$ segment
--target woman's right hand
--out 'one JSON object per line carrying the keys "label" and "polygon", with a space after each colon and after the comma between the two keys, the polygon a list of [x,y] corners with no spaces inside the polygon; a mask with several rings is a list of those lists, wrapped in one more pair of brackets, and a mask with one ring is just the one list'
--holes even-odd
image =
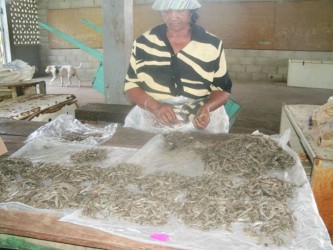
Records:
{"label": "woman's right hand", "polygon": [[150,108],[150,110],[156,117],[159,122],[165,125],[171,125],[176,124],[180,122],[176,116],[176,115],[172,107],[169,105],[161,103],[156,104],[158,105],[154,105],[154,107]]}
{"label": "woman's right hand", "polygon": [[154,114],[158,121],[159,122],[165,125],[171,125],[179,123],[179,122],[173,109],[171,106],[160,102],[152,97],[145,93],[145,91],[138,87],[134,88],[133,88],[126,91],[126,95],[130,101],[149,111]]}

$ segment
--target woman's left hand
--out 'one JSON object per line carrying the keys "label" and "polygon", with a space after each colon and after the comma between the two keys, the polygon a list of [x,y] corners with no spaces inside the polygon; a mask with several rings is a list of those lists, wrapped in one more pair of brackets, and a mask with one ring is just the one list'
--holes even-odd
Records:
{"label": "woman's left hand", "polygon": [[228,92],[220,90],[215,90],[213,91],[212,91],[209,98],[205,103],[204,105],[200,107],[198,111],[196,116],[193,121],[194,126],[199,129],[205,129],[208,125],[210,121],[210,111],[213,111],[222,106],[226,102],[230,95]]}
{"label": "woman's left hand", "polygon": [[192,122],[195,127],[199,129],[205,129],[209,123],[210,121],[210,114],[209,109],[204,106],[202,106],[198,111],[197,115],[196,116],[193,120]]}

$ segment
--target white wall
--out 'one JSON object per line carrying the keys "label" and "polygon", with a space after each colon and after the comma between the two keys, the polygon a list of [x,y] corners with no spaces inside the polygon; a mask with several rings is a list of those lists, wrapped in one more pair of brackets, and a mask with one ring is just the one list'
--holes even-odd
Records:
{"label": "white wall", "polygon": [[246,81],[263,81],[286,82],[288,74],[288,63],[289,59],[312,60],[333,61],[333,52],[320,52],[298,51],[285,51],[263,50],[252,50],[230,49],[226,51],[226,56],[228,69],[233,80]]}

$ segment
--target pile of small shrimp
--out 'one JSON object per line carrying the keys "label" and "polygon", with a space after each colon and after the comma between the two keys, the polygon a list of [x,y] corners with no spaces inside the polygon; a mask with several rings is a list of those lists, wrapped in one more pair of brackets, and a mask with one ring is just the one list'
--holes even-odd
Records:
{"label": "pile of small shrimp", "polygon": [[[250,236],[254,236],[260,243],[281,245],[289,239],[293,232],[296,220],[293,211],[288,207],[288,203],[293,197],[294,189],[298,187],[290,182],[270,175],[271,171],[286,171],[295,164],[293,158],[289,155],[275,142],[262,136],[238,135],[225,140],[203,143],[188,135],[179,133],[173,133],[165,136],[165,152],[175,151],[186,154],[189,150],[193,150],[201,156],[205,166],[204,175],[193,177],[185,176],[172,172],[157,172],[143,175],[143,166],[123,162],[106,168],[98,167],[98,161],[107,158],[107,151],[92,151],[70,156],[75,165],[70,167],[41,162],[33,165],[28,158],[8,158],[0,162],[0,202],[18,201],[36,208],[51,209],[62,209],[67,208],[82,209],[85,216],[92,218],[101,219],[118,217],[138,224],[158,226],[167,224],[171,217],[178,218],[179,222],[189,227],[205,231],[220,229],[231,230],[233,223],[242,224],[245,232]],[[89,154],[94,155],[93,160],[89,159]]]}

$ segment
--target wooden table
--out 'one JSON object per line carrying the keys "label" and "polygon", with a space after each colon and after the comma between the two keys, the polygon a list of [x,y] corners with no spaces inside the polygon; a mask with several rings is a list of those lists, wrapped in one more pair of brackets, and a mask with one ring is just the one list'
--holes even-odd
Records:
{"label": "wooden table", "polygon": [[[61,249],[133,249],[175,249],[175,248],[135,241],[127,238],[115,235],[91,228],[64,222],[59,222],[60,216],[53,214],[22,211],[16,211],[0,209],[0,242],[11,242],[12,247],[15,242],[18,249],[29,246],[30,249],[51,249],[49,247]],[[21,148],[24,144],[24,140],[34,131],[46,123],[42,122],[4,120],[0,120],[0,135],[8,148],[8,153],[1,157],[7,157]],[[128,128],[118,127],[117,131],[110,140],[103,145],[105,145],[134,148],[139,148],[146,144],[155,134],[143,132]],[[201,136],[208,140],[225,139],[232,138],[235,134],[223,134],[215,135],[197,134],[199,140]]]}
{"label": "wooden table", "polygon": [[0,118],[0,135],[2,138],[8,150],[8,152],[2,157],[7,157],[12,154],[23,146],[26,139],[30,134],[43,125],[47,123],[43,122],[35,122],[20,120],[12,120]]}
{"label": "wooden table", "polygon": [[46,94],[46,85],[45,81],[35,80],[30,80],[28,81],[17,82],[9,83],[0,83],[0,99],[2,95],[3,96],[10,95],[12,99],[17,99],[17,97],[21,95],[38,94]]}
{"label": "wooden table", "polygon": [[46,85],[45,81],[37,80],[33,80],[9,83],[0,83],[0,117],[9,119],[20,120],[51,121],[61,114],[70,114],[74,115],[77,107],[77,100],[75,96],[71,94],[46,94]]}
{"label": "wooden table", "polygon": [[283,133],[287,128],[291,128],[291,135],[290,144],[292,149],[299,154],[305,154],[308,158],[312,167],[310,182],[320,214],[324,221],[329,232],[332,241],[333,243],[333,147],[319,147],[311,134],[311,131],[308,126],[308,117],[314,114],[312,113],[320,107],[319,105],[284,105],[282,108],[281,118],[280,133]]}

